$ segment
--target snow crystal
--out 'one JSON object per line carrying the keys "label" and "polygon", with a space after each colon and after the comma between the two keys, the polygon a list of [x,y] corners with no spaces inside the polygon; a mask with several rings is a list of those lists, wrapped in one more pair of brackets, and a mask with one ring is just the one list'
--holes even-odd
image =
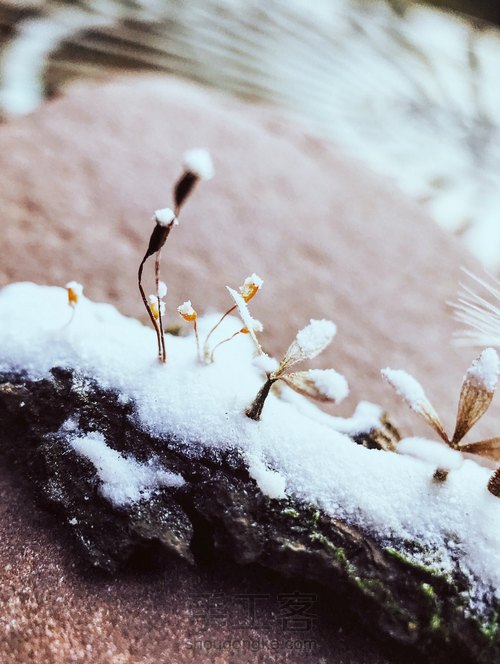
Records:
{"label": "snow crystal", "polygon": [[337,331],[336,325],[331,321],[323,319],[319,320],[311,319],[308,325],[299,331],[292,346],[295,346],[301,359],[312,359],[321,353],[332,341]]}
{"label": "snow crystal", "polygon": [[115,506],[124,506],[138,501],[142,499],[148,499],[155,490],[161,487],[181,487],[184,483],[183,477],[162,468],[157,464],[140,463],[131,456],[125,456],[108,446],[103,435],[97,431],[86,434],[68,438],[68,442],[76,452],[90,460],[96,468],[101,482],[100,489],[101,494]]}
{"label": "snow crystal", "polygon": [[492,392],[496,389],[499,371],[500,370],[498,354],[493,348],[486,348],[472,364],[464,376],[464,380],[468,379],[479,387],[484,387],[487,391]]}
{"label": "snow crystal", "polygon": [[213,178],[214,174],[214,169],[211,156],[208,150],[200,148],[188,150],[183,157],[183,165],[186,170],[193,173],[201,179],[208,180]]}
{"label": "snow crystal", "polygon": [[253,365],[262,371],[267,374],[273,372],[277,370],[279,366],[279,362],[275,359],[264,353],[256,356],[253,360]]}
{"label": "snow crystal", "polygon": [[433,467],[448,471],[455,470],[461,467],[464,461],[462,454],[458,451],[454,450],[444,443],[419,437],[410,437],[402,440],[398,443],[397,450],[398,453],[408,455],[432,465]]}
{"label": "snow crystal", "polygon": [[168,226],[172,222],[178,225],[178,221],[175,214],[172,209],[168,208],[163,208],[165,209],[160,209],[155,211],[155,219],[158,224],[162,226]]}
{"label": "snow crystal", "polygon": [[347,381],[345,377],[337,372],[333,369],[321,370],[322,369],[308,370],[308,377],[312,380],[319,391],[327,398],[339,403],[347,397],[349,393],[349,389]]}
{"label": "snow crystal", "polygon": [[[71,367],[81,375],[90,376],[104,389],[112,389],[133,404],[136,425],[157,438],[174,438],[187,455],[199,456],[201,446],[218,450],[237,448],[244,458],[260,460],[265,468],[283,477],[286,494],[366,530],[380,542],[437,569],[449,572],[456,568],[456,550],[451,551],[449,543],[452,539],[460,546],[460,567],[471,580],[471,609],[480,610],[481,597],[492,591],[500,598],[500,500],[489,493],[486,486],[492,471],[468,458],[440,484],[432,482],[433,466],[405,454],[395,454],[354,444],[350,438],[334,429],[346,421],[323,413],[302,397],[284,388],[280,398],[271,391],[260,422],[249,419],[244,413],[263,384],[262,370],[252,364],[255,349],[247,335],[238,335],[212,365],[199,364],[193,338],[168,336],[169,361],[165,366],[158,362],[155,330],[118,313],[114,307],[83,299],[72,325],[67,324],[67,292],[63,289],[25,283],[8,286],[0,291],[0,370],[23,370],[33,379],[51,377],[50,370],[55,366]],[[67,434],[82,451],[93,454],[105,492],[116,500],[136,499],[141,490],[153,491],[165,472],[125,457],[107,447],[103,438],[95,433],[88,442],[71,432]],[[350,432],[377,420],[376,406],[362,407],[343,430]],[[222,338],[230,336],[239,322],[228,315],[218,330]],[[200,334],[206,334],[220,318],[219,314],[199,320]],[[425,551],[419,554],[405,549],[405,540],[421,541]],[[252,472],[258,478],[263,469],[253,461]],[[28,308],[19,307],[19,301],[31,302]],[[405,389],[415,398],[405,379]],[[332,323],[326,327],[331,338]]]}

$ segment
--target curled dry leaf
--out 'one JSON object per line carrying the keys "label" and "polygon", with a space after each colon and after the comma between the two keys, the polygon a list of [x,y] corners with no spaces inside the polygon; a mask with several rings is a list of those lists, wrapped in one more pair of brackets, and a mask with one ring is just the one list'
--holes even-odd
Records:
{"label": "curled dry leaf", "polygon": [[488,486],[488,490],[495,496],[500,498],[500,469],[499,467],[489,480]]}
{"label": "curled dry leaf", "polygon": [[334,337],[337,329],[335,324],[331,321],[323,319],[319,320],[311,319],[309,324],[297,333],[296,337],[288,349],[282,361],[281,366],[283,370],[301,361],[308,359],[312,359],[318,355],[330,344]]}
{"label": "curled dry leaf", "polygon": [[296,392],[319,401],[336,403],[340,403],[348,394],[349,391],[347,382],[344,376],[332,369],[327,370],[317,370],[303,371],[282,375],[281,379]]}
{"label": "curled dry leaf", "polygon": [[412,376],[404,370],[397,370],[386,368],[381,373],[385,379],[410,408],[427,422],[434,430],[439,435],[442,440],[449,444],[449,439],[442,425],[438,415],[428,398],[419,382]]}
{"label": "curled dry leaf", "polygon": [[456,426],[452,439],[452,444],[457,445],[464,437],[472,427],[482,416],[490,406],[497,384],[499,369],[499,361],[497,353],[493,348],[486,348],[473,362],[464,377],[459,402]]}
{"label": "curled dry leaf", "polygon": [[459,445],[458,449],[463,452],[480,455],[500,462],[500,438],[493,438],[473,443]]}

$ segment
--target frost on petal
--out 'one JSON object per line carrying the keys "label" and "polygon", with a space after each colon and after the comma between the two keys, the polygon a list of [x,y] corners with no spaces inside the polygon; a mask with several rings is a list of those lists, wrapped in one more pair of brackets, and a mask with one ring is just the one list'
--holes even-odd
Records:
{"label": "frost on petal", "polygon": [[191,301],[189,300],[179,306],[177,309],[178,312],[183,319],[187,321],[194,321],[197,317],[197,313],[192,306]]}
{"label": "frost on petal", "polygon": [[473,362],[464,377],[459,402],[456,427],[451,442],[456,443],[460,442],[472,427],[482,416],[490,406],[497,384],[499,369],[499,361],[497,353],[493,348],[486,348]]}
{"label": "frost on petal", "polygon": [[305,396],[321,401],[327,401],[339,403],[348,396],[349,390],[347,382],[344,376],[332,369],[324,370],[315,370],[296,372],[290,374],[286,374],[281,377],[284,382],[295,391]]}
{"label": "frost on petal", "polygon": [[214,174],[214,168],[211,156],[207,149],[199,148],[187,150],[183,157],[183,165],[186,170],[192,173],[201,179],[208,180],[213,178]]}
{"label": "frost on petal", "polygon": [[331,321],[323,319],[319,320],[311,319],[308,325],[298,332],[297,336],[288,349],[282,364],[283,367],[288,367],[300,361],[308,359],[312,359],[321,353],[332,341],[337,331],[336,325]]}
{"label": "frost on petal", "polygon": [[460,452],[454,450],[444,443],[416,437],[412,437],[401,440],[397,446],[397,452],[400,454],[408,455],[430,464],[437,468],[446,471],[456,470],[462,466],[464,460]]}
{"label": "frost on petal", "polygon": [[253,298],[263,285],[263,281],[257,274],[253,273],[253,274],[246,278],[243,284],[239,289],[241,295],[245,302],[249,302],[249,300]]}
{"label": "frost on petal", "polygon": [[263,330],[262,324],[251,316],[246,303],[242,296],[236,291],[227,285],[226,288],[237,306],[238,312],[244,324],[244,330],[251,336],[260,354],[262,350],[255,333],[257,331],[259,332]]}
{"label": "frost on petal", "polygon": [[155,319],[158,319],[160,313],[163,317],[165,314],[165,303],[160,299],[160,306],[158,309],[158,296],[151,293],[148,297],[150,310],[153,315]]}
{"label": "frost on petal", "polygon": [[165,282],[160,280],[158,283],[158,293],[157,293],[160,298],[164,298],[167,294],[168,288]]}
{"label": "frost on petal", "polygon": [[438,416],[434,408],[427,397],[420,383],[412,376],[404,370],[396,370],[387,368],[381,371],[382,375],[385,379],[394,389],[401,398],[407,403],[410,408],[424,419],[436,432],[445,442],[449,442]]}

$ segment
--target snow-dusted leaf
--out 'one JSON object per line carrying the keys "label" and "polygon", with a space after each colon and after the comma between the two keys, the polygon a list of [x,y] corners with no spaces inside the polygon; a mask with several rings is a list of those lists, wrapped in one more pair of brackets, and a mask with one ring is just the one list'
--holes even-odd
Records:
{"label": "snow-dusted leaf", "polygon": [[312,359],[321,353],[332,341],[337,331],[336,325],[331,321],[323,319],[319,320],[311,319],[308,325],[298,332],[296,337],[288,349],[283,360],[281,365],[283,369],[306,359]]}
{"label": "snow-dusted leaf", "polygon": [[449,439],[434,408],[426,395],[424,390],[418,381],[404,370],[396,370],[387,368],[381,371],[382,375],[389,384],[394,388],[397,393],[407,404],[411,409],[425,420],[447,444]]}
{"label": "snow-dusted leaf", "polygon": [[349,390],[347,382],[344,376],[332,369],[324,370],[316,369],[318,370],[302,371],[284,375],[280,377],[287,385],[297,392],[305,396],[321,401],[327,401],[336,403],[340,403],[348,394]]}
{"label": "snow-dusted leaf", "polygon": [[497,352],[491,348],[487,348],[474,360],[464,377],[459,402],[456,426],[452,440],[455,444],[460,442],[472,427],[482,416],[489,407],[497,385],[498,375],[500,368]]}
{"label": "snow-dusted leaf", "polygon": [[496,461],[500,461],[500,437],[498,437],[467,444],[462,444],[458,447],[462,451],[483,456],[488,457]]}
{"label": "snow-dusted leaf", "polygon": [[226,285],[226,288],[237,306],[238,312],[244,324],[244,329],[251,337],[259,353],[263,353],[262,348],[256,336],[255,332],[264,330],[262,324],[251,316],[246,303],[242,296],[235,290]]}
{"label": "snow-dusted leaf", "polygon": [[489,480],[488,486],[488,490],[495,496],[500,498],[500,469],[499,467]]}

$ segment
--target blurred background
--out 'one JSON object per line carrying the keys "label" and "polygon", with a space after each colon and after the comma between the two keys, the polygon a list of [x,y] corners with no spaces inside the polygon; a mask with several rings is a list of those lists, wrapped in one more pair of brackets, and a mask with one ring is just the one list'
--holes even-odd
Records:
{"label": "blurred background", "polygon": [[329,138],[426,206],[438,223],[457,235],[487,267],[497,272],[500,267],[500,15],[500,3],[483,0],[446,0],[434,3],[418,3],[407,0],[145,0],[0,1],[0,107],[3,118],[31,112],[48,96],[57,95],[68,83],[81,78],[102,79],[117,72],[161,71],[187,78],[246,99],[278,106],[309,124],[312,129]]}

